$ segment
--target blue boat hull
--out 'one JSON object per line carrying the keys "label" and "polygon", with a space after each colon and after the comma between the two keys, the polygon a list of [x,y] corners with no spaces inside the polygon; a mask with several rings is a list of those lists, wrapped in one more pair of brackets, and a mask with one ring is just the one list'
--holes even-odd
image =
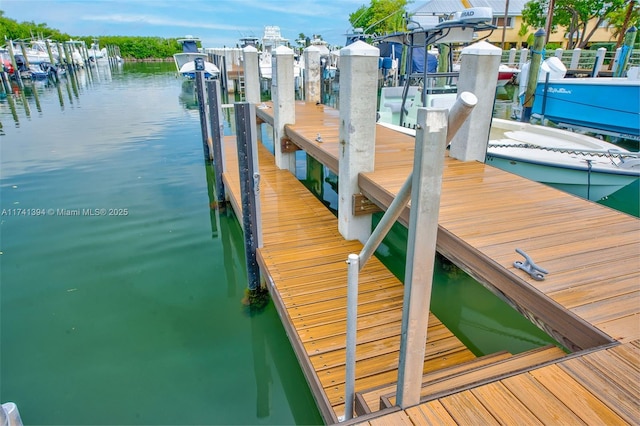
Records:
{"label": "blue boat hull", "polygon": [[537,114],[553,122],[591,129],[605,133],[636,140],[640,139],[640,80],[634,80],[604,78],[572,79],[567,78],[538,83],[536,90],[532,113]]}

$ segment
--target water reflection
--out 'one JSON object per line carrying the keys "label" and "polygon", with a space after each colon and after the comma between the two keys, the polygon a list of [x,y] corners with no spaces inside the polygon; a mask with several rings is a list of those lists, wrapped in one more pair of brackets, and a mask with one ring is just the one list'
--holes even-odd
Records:
{"label": "water reflection", "polygon": [[[0,299],[2,375],[0,395],[20,402],[25,424],[313,424],[322,422],[273,304],[255,315],[248,315],[242,300],[246,283],[242,230],[232,211],[213,208],[212,173],[203,162],[198,119],[175,102],[181,90],[171,64],[125,64],[126,76],[114,72],[111,84],[97,78],[76,81],[77,97],[71,79],[52,85],[34,85],[0,101],[0,119],[5,122],[0,148],[2,157],[1,208],[128,208],[128,215],[117,217],[7,216],[0,219],[2,241],[0,264],[2,295]],[[32,115],[26,119],[21,93],[27,100]],[[41,112],[37,112],[31,90],[37,90]]]}

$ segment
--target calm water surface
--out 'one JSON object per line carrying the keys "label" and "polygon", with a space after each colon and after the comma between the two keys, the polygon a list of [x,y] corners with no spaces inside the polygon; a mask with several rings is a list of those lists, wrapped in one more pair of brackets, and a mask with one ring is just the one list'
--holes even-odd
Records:
{"label": "calm water surface", "polygon": [[1,369],[0,402],[16,401],[25,424],[313,424],[323,423],[273,305],[259,313],[251,313],[242,303],[246,282],[240,226],[231,213],[212,210],[212,172],[203,159],[198,113],[181,102],[181,81],[175,78],[173,64],[126,64],[124,68],[62,81],[59,86],[32,85],[0,101],[0,187]]}

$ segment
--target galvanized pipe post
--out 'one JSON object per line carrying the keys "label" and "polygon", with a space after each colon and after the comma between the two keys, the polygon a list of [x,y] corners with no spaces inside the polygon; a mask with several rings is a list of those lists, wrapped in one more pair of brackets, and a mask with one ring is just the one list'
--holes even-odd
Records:
{"label": "galvanized pipe post", "polygon": [[345,378],[345,408],[344,419],[348,420],[353,418],[353,409],[355,393],[356,346],[357,328],[357,311],[359,278],[359,256],[356,254],[350,254],[347,261],[348,267],[347,309],[346,351]]}
{"label": "galvanized pipe post", "polygon": [[205,80],[204,71],[196,71],[195,75],[196,91],[199,114],[204,156],[206,160],[212,160],[212,155],[210,149],[211,142],[207,122],[206,100],[205,89]]}
{"label": "galvanized pipe post", "polygon": [[[362,269],[378,247],[400,215],[410,199],[413,177],[413,171],[403,184],[385,213],[360,252],[359,259],[360,270]],[[477,103],[477,97],[473,94],[469,92],[462,92],[459,96],[454,104],[449,111],[447,128],[448,128],[446,139],[447,144],[452,140]]]}
{"label": "galvanized pipe post", "polygon": [[409,227],[407,246],[407,263],[405,273],[404,293],[397,391],[396,401],[398,406],[405,408],[418,404],[420,400],[425,350],[436,248],[438,221],[447,134],[447,109],[419,108],[417,117],[416,146],[414,160]]}
{"label": "galvanized pipe post", "polygon": [[207,81],[207,86],[212,148],[212,159],[214,167],[215,177],[215,181],[216,199],[218,203],[223,203],[226,199],[225,190],[222,176],[225,170],[225,162],[223,138],[224,138],[224,126],[223,122],[220,81],[217,79]]}
{"label": "galvanized pipe post", "polygon": [[[372,255],[402,212],[411,196],[414,179],[414,172],[412,172],[401,188],[376,228],[365,244],[359,255],[350,254],[347,261],[348,265],[347,325],[345,384],[345,420],[353,417],[353,401],[355,390],[355,373],[357,318],[358,274]],[[477,98],[472,93],[463,92],[449,111],[445,140],[445,147],[456,134],[477,103]],[[435,233],[437,233],[437,216],[435,222]],[[439,205],[439,194],[436,201]],[[435,241],[433,254],[435,257]],[[441,158],[442,164],[445,158]],[[437,163],[437,160],[429,160]],[[444,150],[441,155],[444,157]]]}
{"label": "galvanized pipe post", "polygon": [[239,102],[234,104],[236,128],[236,138],[238,150],[238,161],[240,177],[242,212],[242,221],[245,238],[244,242],[248,277],[248,290],[257,290],[260,285],[260,273],[257,261],[257,249],[262,247],[261,215],[259,182],[260,178],[258,164],[257,141],[255,133],[255,106],[248,102]]}

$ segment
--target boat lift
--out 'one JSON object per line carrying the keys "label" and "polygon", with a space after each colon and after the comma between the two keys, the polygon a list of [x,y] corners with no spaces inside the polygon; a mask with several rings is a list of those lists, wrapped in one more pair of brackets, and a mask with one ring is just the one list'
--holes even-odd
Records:
{"label": "boat lift", "polygon": [[[427,106],[427,91],[426,83],[428,78],[444,77],[448,78],[457,77],[458,72],[430,73],[427,66],[428,50],[430,45],[438,43],[471,43],[480,31],[492,31],[498,27],[491,25],[493,16],[492,9],[488,7],[476,7],[454,13],[450,19],[442,20],[440,16],[421,14],[405,15],[406,24],[408,31],[394,33],[377,37],[374,42],[385,42],[398,43],[408,47],[405,57],[405,74],[401,83],[403,87],[402,102],[400,110],[400,124],[407,112],[406,103],[411,82],[423,80],[423,87],[421,97],[422,105]],[[423,49],[425,61],[422,71],[414,72],[413,62],[414,56],[414,49]],[[484,38],[488,37],[492,33],[488,33]]]}

